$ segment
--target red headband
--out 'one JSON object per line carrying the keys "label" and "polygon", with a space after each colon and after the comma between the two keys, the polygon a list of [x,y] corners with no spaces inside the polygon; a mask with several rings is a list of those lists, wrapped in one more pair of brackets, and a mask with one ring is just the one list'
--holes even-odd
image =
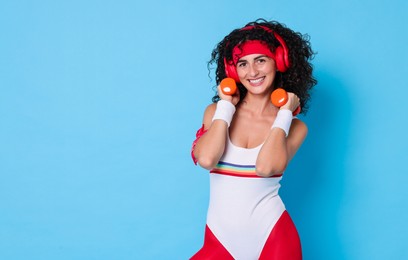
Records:
{"label": "red headband", "polygon": [[237,64],[238,60],[242,57],[252,54],[263,54],[274,59],[275,59],[275,55],[265,43],[258,40],[249,40],[240,45],[234,47],[232,52],[232,56],[234,64]]}

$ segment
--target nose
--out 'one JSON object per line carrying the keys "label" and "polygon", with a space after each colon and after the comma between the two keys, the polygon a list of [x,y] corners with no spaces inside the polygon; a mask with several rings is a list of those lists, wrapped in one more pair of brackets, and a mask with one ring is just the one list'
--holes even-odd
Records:
{"label": "nose", "polygon": [[258,72],[259,72],[255,64],[250,64],[249,67],[249,71],[248,71],[250,76],[253,77],[257,76]]}

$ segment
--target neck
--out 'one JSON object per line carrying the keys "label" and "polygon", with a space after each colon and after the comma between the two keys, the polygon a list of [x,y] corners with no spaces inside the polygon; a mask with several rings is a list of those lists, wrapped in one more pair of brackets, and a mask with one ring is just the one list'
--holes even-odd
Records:
{"label": "neck", "polygon": [[242,106],[244,106],[246,110],[247,109],[254,115],[262,115],[267,114],[272,112],[277,109],[271,104],[270,97],[270,93],[266,93],[265,95],[252,95],[251,93],[247,93],[247,94],[242,102]]}

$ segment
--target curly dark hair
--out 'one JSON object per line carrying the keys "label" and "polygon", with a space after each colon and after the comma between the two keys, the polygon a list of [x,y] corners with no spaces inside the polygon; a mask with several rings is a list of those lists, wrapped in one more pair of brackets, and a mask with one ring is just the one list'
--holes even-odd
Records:
{"label": "curly dark hair", "polygon": [[[249,30],[235,29],[220,42],[216,46],[212,52],[210,61],[208,63],[208,69],[211,70],[211,65],[216,63],[216,80],[217,86],[226,76],[224,58],[228,61],[233,59],[232,54],[233,48],[249,40],[259,40],[265,42],[273,52],[280,45],[279,41],[275,38],[274,34],[264,29],[266,27],[280,35],[284,40],[287,46],[291,65],[284,73],[277,71],[275,82],[275,88],[282,88],[289,92],[295,93],[300,99],[302,109],[302,113],[306,113],[308,108],[307,104],[310,98],[310,90],[317,84],[317,80],[312,76],[313,67],[310,62],[313,58],[315,54],[311,48],[308,34],[303,35],[288,28],[283,24],[276,21],[267,21],[263,19],[258,19],[249,23],[245,27],[250,26],[253,28]],[[242,101],[247,92],[244,86],[240,83],[237,84],[240,92],[240,100]],[[220,98],[217,93],[212,99],[215,104]]]}

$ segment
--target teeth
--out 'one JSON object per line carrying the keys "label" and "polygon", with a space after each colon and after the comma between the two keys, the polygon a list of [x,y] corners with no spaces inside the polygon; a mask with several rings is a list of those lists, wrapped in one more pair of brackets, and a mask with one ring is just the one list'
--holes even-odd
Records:
{"label": "teeth", "polygon": [[258,83],[262,81],[264,79],[262,78],[258,78],[260,79],[250,80],[248,80],[252,83]]}

